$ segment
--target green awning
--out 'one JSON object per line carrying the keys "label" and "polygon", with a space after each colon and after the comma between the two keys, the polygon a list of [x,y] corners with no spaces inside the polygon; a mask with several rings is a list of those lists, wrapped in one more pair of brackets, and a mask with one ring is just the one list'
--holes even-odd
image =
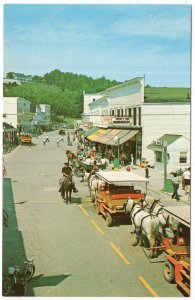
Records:
{"label": "green awning", "polygon": [[84,136],[87,137],[92,134],[96,132],[98,129],[99,131],[99,127],[94,127],[90,129],[84,133]]}

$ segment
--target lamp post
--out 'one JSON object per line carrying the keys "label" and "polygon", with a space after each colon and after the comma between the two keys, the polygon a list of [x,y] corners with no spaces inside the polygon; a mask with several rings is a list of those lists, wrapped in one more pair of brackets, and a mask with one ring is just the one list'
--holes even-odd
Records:
{"label": "lamp post", "polygon": [[119,142],[120,140],[118,136],[115,136],[114,139],[116,145],[117,143],[117,151],[118,155],[117,162],[115,162],[115,167],[119,168],[120,166],[120,149]]}
{"label": "lamp post", "polygon": [[165,141],[163,141],[163,154],[164,160],[163,158],[164,162],[164,184],[163,191],[167,191],[167,142]]}

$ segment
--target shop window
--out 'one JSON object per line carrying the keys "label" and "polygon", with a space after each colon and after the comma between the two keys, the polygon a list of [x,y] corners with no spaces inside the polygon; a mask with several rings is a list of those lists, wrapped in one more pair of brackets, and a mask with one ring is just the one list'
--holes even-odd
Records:
{"label": "shop window", "polygon": [[121,109],[121,117],[123,117],[123,109]]}
{"label": "shop window", "polygon": [[187,152],[180,152],[179,163],[187,163]]}
{"label": "shop window", "polygon": [[117,117],[120,117],[120,109],[117,109]]}
{"label": "shop window", "polygon": [[131,108],[129,108],[128,111],[128,116],[131,117],[132,117],[131,110]]}
{"label": "shop window", "polygon": [[156,162],[162,162],[162,152],[160,151],[156,151],[155,154],[156,158]]}

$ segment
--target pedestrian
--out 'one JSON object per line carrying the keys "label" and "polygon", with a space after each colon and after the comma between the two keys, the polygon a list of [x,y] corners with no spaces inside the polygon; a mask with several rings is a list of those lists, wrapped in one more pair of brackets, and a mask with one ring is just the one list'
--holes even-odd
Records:
{"label": "pedestrian", "polygon": [[49,142],[49,139],[48,134],[45,141],[48,142]]}
{"label": "pedestrian", "polygon": [[57,145],[59,148],[59,139],[58,138],[56,139]]}
{"label": "pedestrian", "polygon": [[145,177],[148,178],[149,178],[149,168],[147,160],[145,163]]}
{"label": "pedestrian", "polygon": [[134,165],[134,157],[132,153],[130,157],[130,162],[132,168]]}
{"label": "pedestrian", "polygon": [[185,170],[182,176],[182,187],[184,191],[186,186],[190,186],[191,171],[191,170],[190,166],[186,171]]}
{"label": "pedestrian", "polygon": [[172,196],[172,200],[173,199],[175,198],[179,203],[180,199],[178,193],[178,191],[179,185],[181,181],[179,177],[177,177],[177,173],[174,173],[174,177],[172,179],[173,190],[174,189]]}

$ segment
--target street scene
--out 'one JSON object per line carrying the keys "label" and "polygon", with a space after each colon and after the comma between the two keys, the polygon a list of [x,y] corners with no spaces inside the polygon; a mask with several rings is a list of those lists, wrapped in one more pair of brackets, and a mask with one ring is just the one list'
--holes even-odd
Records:
{"label": "street scene", "polygon": [[191,5],[113,5],[65,4],[36,4],[5,4],[3,11],[5,32],[4,47],[2,139],[2,296],[57,297],[191,297],[193,292],[191,278],[191,105],[191,80],[190,65],[191,45]]}

